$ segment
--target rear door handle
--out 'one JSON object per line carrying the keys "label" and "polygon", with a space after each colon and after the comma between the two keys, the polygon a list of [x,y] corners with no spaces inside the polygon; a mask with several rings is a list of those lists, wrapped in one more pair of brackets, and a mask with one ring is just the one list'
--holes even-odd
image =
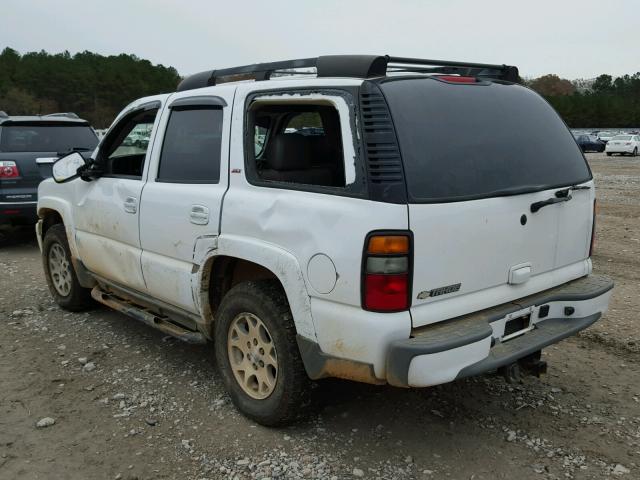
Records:
{"label": "rear door handle", "polygon": [[137,198],[129,196],[127,197],[126,197],[123,204],[124,210],[124,211],[128,213],[135,214],[137,211]]}
{"label": "rear door handle", "polygon": [[201,205],[192,205],[190,212],[190,222],[197,225],[207,225],[209,221],[209,211],[208,207]]}

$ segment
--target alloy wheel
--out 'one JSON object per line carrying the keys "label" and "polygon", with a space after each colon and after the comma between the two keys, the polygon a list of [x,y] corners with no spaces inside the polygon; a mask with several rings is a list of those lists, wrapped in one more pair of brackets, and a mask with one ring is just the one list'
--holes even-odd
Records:
{"label": "alloy wheel", "polygon": [[246,394],[255,399],[265,399],[275,390],[278,372],[277,352],[269,330],[259,317],[251,313],[243,312],[236,316],[229,326],[227,342],[228,357],[232,371],[236,380]]}
{"label": "alloy wheel", "polygon": [[49,250],[48,259],[49,270],[52,282],[55,289],[61,296],[65,297],[70,294],[72,286],[72,276],[70,263],[63,246],[58,243],[54,243]]}

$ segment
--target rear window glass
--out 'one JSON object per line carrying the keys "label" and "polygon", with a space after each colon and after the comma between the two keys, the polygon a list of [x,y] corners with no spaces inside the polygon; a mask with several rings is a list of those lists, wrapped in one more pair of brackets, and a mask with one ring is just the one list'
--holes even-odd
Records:
{"label": "rear window glass", "polygon": [[73,149],[80,149],[93,150],[98,143],[98,138],[89,125],[35,125],[23,124],[21,125],[3,125],[0,132],[0,151],[11,152],[48,152],[65,153]]}
{"label": "rear window glass", "polygon": [[432,202],[455,201],[536,191],[587,181],[592,177],[583,156],[571,133],[556,113],[540,96],[522,86],[491,83],[475,85],[451,84],[432,79],[397,79],[382,83],[381,88],[388,102],[397,134],[405,169],[410,200],[414,202]]}
{"label": "rear window glass", "polygon": [[167,127],[163,144],[157,181],[162,182],[191,183],[219,183],[221,155],[222,125],[223,114],[222,109],[213,109],[203,108],[190,110],[173,109]]}
{"label": "rear window glass", "polygon": [[617,140],[621,141],[626,140],[631,140],[631,136],[616,136],[611,139],[613,140]]}

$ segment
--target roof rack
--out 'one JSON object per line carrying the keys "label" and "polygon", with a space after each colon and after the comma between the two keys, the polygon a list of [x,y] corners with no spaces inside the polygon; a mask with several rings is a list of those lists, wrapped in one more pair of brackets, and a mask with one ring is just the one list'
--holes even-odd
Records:
{"label": "roof rack", "polygon": [[78,115],[72,112],[61,112],[59,113],[54,113],[43,115],[46,117],[64,117],[76,119],[80,119]]}
{"label": "roof rack", "polygon": [[389,73],[417,73],[456,74],[474,76],[482,78],[503,80],[517,83],[519,79],[518,69],[514,66],[424,59],[403,57],[364,55],[332,55],[318,57],[248,65],[216,70],[209,70],[194,74],[183,79],[178,86],[177,92],[210,86],[231,81],[246,80],[269,80],[273,74],[281,75],[314,74],[308,70],[315,67],[317,77],[335,77],[368,78],[385,76]]}

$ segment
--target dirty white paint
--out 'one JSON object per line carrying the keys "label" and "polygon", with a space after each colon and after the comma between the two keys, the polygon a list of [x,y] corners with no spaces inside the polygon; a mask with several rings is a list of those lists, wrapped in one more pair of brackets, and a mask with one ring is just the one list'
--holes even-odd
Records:
{"label": "dirty white paint", "polygon": [[466,367],[482,360],[488,356],[491,345],[491,338],[490,336],[482,340],[471,344],[437,353],[417,356],[411,360],[408,373],[408,385],[414,387],[423,387],[441,384],[453,381],[461,370]]}
{"label": "dirty white paint", "polygon": [[338,111],[344,152],[345,180],[346,185],[354,184],[356,177],[356,170],[355,163],[356,155],[353,140],[354,136],[351,126],[351,111],[344,97],[335,95],[327,95],[319,93],[304,94],[302,93],[294,93],[292,94],[279,94],[260,96],[256,97],[254,101],[258,104],[268,104],[272,103],[279,104],[287,103],[298,104],[306,104],[329,105],[334,107]]}
{"label": "dirty white paint", "polygon": [[[572,192],[572,200],[531,213],[529,208],[532,203],[554,197],[555,189],[514,196],[481,199],[461,202],[423,204],[409,204],[408,209],[415,240],[414,251],[412,319],[416,327],[491,307],[553,287],[583,276],[589,273],[588,257],[593,203],[593,181],[583,184],[591,188]],[[510,270],[522,264],[531,265],[531,275],[524,283],[508,284]],[[417,293],[461,283],[461,287],[457,292],[439,296],[418,298]],[[520,219],[523,214],[527,217],[526,225],[522,225]]]}

